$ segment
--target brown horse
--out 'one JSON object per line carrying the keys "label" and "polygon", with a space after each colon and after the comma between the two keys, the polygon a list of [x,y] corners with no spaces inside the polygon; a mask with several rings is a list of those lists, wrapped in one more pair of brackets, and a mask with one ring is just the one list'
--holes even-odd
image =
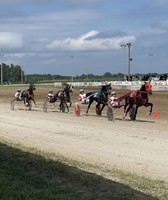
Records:
{"label": "brown horse", "polygon": [[150,107],[149,115],[151,115],[153,107],[153,104],[149,102],[149,100],[148,96],[152,94],[152,86],[149,82],[146,82],[141,86],[140,90],[139,90],[132,92],[128,93],[125,98],[124,113],[124,118],[126,117],[128,112],[130,112],[130,118],[135,121],[136,119],[137,112],[139,107],[143,106],[147,107],[151,106]]}

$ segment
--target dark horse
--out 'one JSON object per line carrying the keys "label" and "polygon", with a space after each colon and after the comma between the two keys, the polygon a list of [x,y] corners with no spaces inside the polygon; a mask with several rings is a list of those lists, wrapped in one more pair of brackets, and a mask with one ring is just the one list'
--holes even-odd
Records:
{"label": "dark horse", "polygon": [[[57,91],[53,96],[51,101],[48,102],[53,103],[52,109],[53,107],[54,109],[55,103],[55,102],[59,100],[60,102],[60,106],[59,104],[60,111],[65,112],[65,109],[66,107],[69,114],[69,108],[70,106],[71,108],[72,101],[71,103],[70,93],[73,93],[73,86],[70,84],[68,83],[64,86],[66,87],[62,90]],[[67,105],[69,104],[69,106]]]}
{"label": "dark horse", "polygon": [[131,113],[130,114],[131,119],[135,121],[136,119],[137,112],[139,107],[143,106],[147,107],[150,106],[149,116],[150,115],[151,115],[153,107],[153,104],[149,102],[149,100],[148,96],[152,94],[152,87],[150,83],[149,82],[145,82],[141,87],[140,90],[136,90],[138,91],[128,93],[125,98],[124,114],[124,118],[126,117],[128,112],[132,110],[134,111]]}
{"label": "dark horse", "polygon": [[[100,91],[96,92],[91,92],[86,94],[86,98],[89,99],[89,103],[86,111],[86,114],[88,114],[89,109],[91,105],[94,101],[97,102],[96,107],[96,112],[98,115],[102,115],[101,114],[105,106],[108,105],[108,95],[110,94],[112,87],[111,89],[111,84],[105,84],[107,85],[103,85]],[[100,107],[101,105],[101,109]]]}
{"label": "dark horse", "polygon": [[21,99],[24,101],[24,105],[27,107],[31,107],[31,102],[32,100],[37,108],[37,105],[35,101],[34,94],[34,90],[35,92],[36,88],[34,84],[30,83],[29,88],[26,90],[22,91],[21,95]]}

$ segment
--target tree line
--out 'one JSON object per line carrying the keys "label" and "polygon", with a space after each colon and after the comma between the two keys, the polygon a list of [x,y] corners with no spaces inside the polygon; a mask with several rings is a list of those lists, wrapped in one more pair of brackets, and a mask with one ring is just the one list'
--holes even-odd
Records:
{"label": "tree line", "polygon": [[[112,74],[109,72],[107,72],[102,75],[87,74],[83,74],[75,76],[67,76],[54,74],[26,74],[20,65],[13,65],[15,64],[8,65],[4,63],[2,63],[3,73],[3,82],[6,83],[6,82],[13,83],[28,83],[31,81],[38,83],[49,82],[57,82],[64,81],[62,82],[81,81],[98,81],[119,80],[123,80],[124,75],[121,73],[116,74]],[[1,70],[0,72],[0,78],[1,76]]]}
{"label": "tree line", "polygon": [[[7,65],[3,63],[1,64],[2,69],[0,71],[0,77],[3,78],[3,83],[9,82],[12,83],[18,83],[25,82],[25,78],[24,80],[25,75],[24,71],[23,71],[21,66],[17,65],[12,65],[14,64],[8,65]],[[2,71],[2,75],[1,77],[1,73]]]}
{"label": "tree line", "polygon": [[[84,74],[73,76],[67,76],[54,74],[25,74],[25,72],[23,71],[21,66],[10,64],[12,65],[7,65],[3,63],[2,65],[3,73],[3,82],[18,83],[28,83],[31,81],[35,82],[36,83],[55,82],[68,82],[75,81],[73,82],[81,81],[85,82],[90,81],[122,81],[128,79],[126,78],[128,77],[121,73],[113,74],[109,73],[111,72],[106,72],[102,75],[95,75],[91,73],[89,74]],[[147,79],[151,76],[153,77],[157,77],[159,76],[164,78],[162,79],[166,79],[167,78],[167,74],[160,74],[155,73],[151,74],[137,74],[131,75],[131,80],[143,80]],[[0,70],[0,74],[1,76],[1,72]]]}

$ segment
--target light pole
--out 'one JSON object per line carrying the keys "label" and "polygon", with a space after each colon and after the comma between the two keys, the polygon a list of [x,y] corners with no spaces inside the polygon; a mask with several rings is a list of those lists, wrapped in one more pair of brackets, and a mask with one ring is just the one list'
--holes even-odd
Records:
{"label": "light pole", "polygon": [[130,51],[131,43],[127,43],[128,49],[128,81],[130,81],[130,61],[132,61],[132,58],[130,58]]}
{"label": "light pole", "polygon": [[4,55],[2,54],[0,54],[1,62],[1,87],[3,84],[3,59]]}
{"label": "light pole", "polygon": [[121,47],[124,47],[124,82],[126,79],[126,63],[125,60],[126,62],[125,55],[125,48],[127,45],[125,44],[121,44]]}
{"label": "light pole", "polygon": [[[71,64],[73,64],[73,59],[76,58],[72,55],[68,57],[72,60]],[[73,73],[71,77],[71,82],[73,82]],[[72,71],[74,70],[72,69],[71,69]],[[72,67],[72,66],[71,65],[71,67]]]}
{"label": "light pole", "polygon": [[[125,43],[125,44],[123,43],[123,44],[121,44],[121,47],[124,47],[124,50],[126,46],[128,46],[128,81],[130,81],[130,61],[132,61],[132,58],[130,57],[130,48],[132,44],[130,42],[129,43]],[[125,50],[124,51],[125,51]]]}

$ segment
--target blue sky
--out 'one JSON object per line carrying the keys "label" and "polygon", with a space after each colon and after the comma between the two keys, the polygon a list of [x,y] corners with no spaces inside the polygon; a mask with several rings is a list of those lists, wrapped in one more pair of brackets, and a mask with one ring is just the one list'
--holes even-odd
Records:
{"label": "blue sky", "polygon": [[6,0],[0,0],[0,55],[4,54],[3,62],[10,64],[12,63],[21,65],[26,74],[34,74],[32,73],[45,74],[78,75],[91,73],[100,75],[106,72],[115,73],[127,73],[128,65],[128,46],[121,48],[121,44],[131,43],[131,70],[131,74],[138,73],[168,73],[168,0],[143,0],[139,1],[131,0],[58,0],[13,0],[10,2]]}

